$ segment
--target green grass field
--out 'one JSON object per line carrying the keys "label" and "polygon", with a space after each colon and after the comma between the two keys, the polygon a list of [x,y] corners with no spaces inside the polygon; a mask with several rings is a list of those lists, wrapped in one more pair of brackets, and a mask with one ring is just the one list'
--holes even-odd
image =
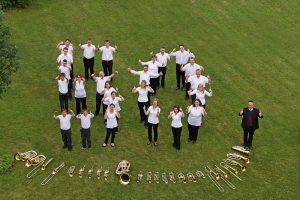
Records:
{"label": "green grass field", "polygon": [[[13,30],[13,42],[18,46],[21,68],[14,76],[11,87],[0,101],[0,144],[1,154],[11,154],[32,149],[54,159],[48,169],[48,173],[43,172],[28,180],[25,175],[30,171],[22,162],[17,162],[11,171],[0,177],[0,199],[176,199],[295,199],[300,196],[299,187],[300,174],[299,167],[300,136],[299,116],[300,76],[299,69],[300,5],[297,0],[279,0],[251,1],[239,0],[217,1],[188,0],[144,1],[131,0],[123,1],[112,0],[94,1],[63,1],[54,0],[50,1],[35,1],[28,9],[7,11],[5,21]],[[101,148],[105,135],[105,130],[102,117],[94,119],[92,123],[92,148],[89,152],[81,150],[79,130],[81,122],[73,120],[72,125],[74,150],[70,152],[61,149],[61,137],[59,131],[59,122],[51,119],[54,110],[59,110],[57,87],[54,78],[58,75],[55,62],[59,52],[55,48],[58,41],[69,38],[76,44],[85,41],[89,36],[96,44],[108,38],[113,45],[118,45],[119,51],[115,56],[114,69],[120,73],[114,80],[113,84],[127,100],[121,106],[120,133],[116,136],[116,148]],[[185,121],[181,139],[182,149],[178,154],[171,146],[172,138],[168,114],[175,102],[185,108],[191,101],[185,101],[183,92],[175,91],[175,63],[174,58],[168,65],[166,88],[158,90],[158,96],[162,110],[159,129],[159,147],[147,146],[147,131],[139,122],[138,109],[136,103],[137,96],[130,93],[132,87],[137,85],[139,78],[129,75],[126,68],[140,69],[137,59],[148,60],[150,51],[157,52],[160,46],[165,46],[169,52],[182,41],[196,56],[196,61],[205,67],[205,75],[209,74],[212,78],[213,97],[208,99],[208,115],[200,131],[198,143],[193,146],[187,142],[187,129]],[[141,170],[145,173],[149,171],[170,172],[176,173],[203,170],[204,166],[218,164],[231,150],[231,146],[242,144],[242,131],[237,113],[245,106],[248,99],[252,99],[265,115],[254,137],[254,149],[251,155],[252,162],[245,173],[240,175],[244,182],[229,178],[238,189],[232,190],[222,183],[226,192],[220,193],[208,179],[195,184],[147,184],[144,178],[140,185],[135,182],[137,173]],[[84,165],[88,168],[110,168],[111,172],[107,182],[87,178],[79,179],[77,175],[78,169]],[[121,186],[114,172],[117,165],[124,158],[131,162],[132,181],[128,187]],[[47,176],[50,170],[64,161],[67,165],[45,188],[39,184]],[[88,109],[95,110],[95,83],[88,82],[87,87],[88,101]],[[75,54],[74,68],[76,73],[83,73],[82,52],[78,49]],[[69,178],[66,172],[70,165],[77,166],[76,177]],[[95,64],[96,71],[102,69],[98,53]],[[74,100],[70,107],[75,109]]]}

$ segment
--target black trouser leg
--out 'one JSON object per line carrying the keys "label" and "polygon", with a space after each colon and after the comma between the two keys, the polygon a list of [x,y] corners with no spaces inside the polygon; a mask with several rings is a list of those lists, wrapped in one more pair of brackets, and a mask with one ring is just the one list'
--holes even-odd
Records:
{"label": "black trouser leg", "polygon": [[84,56],[83,60],[85,72],[85,79],[88,80],[89,78],[89,72],[88,74],[89,68],[89,63],[88,58],[87,60]]}
{"label": "black trouser leg", "polygon": [[180,78],[182,73],[181,69],[180,71],[181,65],[177,64],[176,64],[176,75],[177,89],[180,89]]}
{"label": "black trouser leg", "polygon": [[153,90],[154,90],[154,93],[152,94],[156,94],[157,86],[157,78],[150,78],[150,85]]}
{"label": "black trouser leg", "polygon": [[149,103],[145,102],[138,102],[138,104],[140,115],[140,120],[142,121],[146,121],[147,119],[147,117],[144,113],[143,107],[145,106],[147,111],[148,107],[147,103],[148,104]]}
{"label": "black trouser leg", "polygon": [[[159,67],[159,73],[161,73],[162,71],[163,75],[159,77],[158,78],[158,85],[157,83],[158,86],[162,85],[160,86],[165,87],[165,79],[166,71],[166,67]],[[161,82],[160,80],[161,78]]]}
{"label": "black trouser leg", "polygon": [[112,74],[113,62],[111,59],[109,62],[108,60],[108,75],[111,75]]}
{"label": "black trouser leg", "polygon": [[86,135],[87,143],[87,147],[90,148],[91,148],[91,132],[90,128],[88,129],[87,130]]}
{"label": "black trouser leg", "polygon": [[108,105],[104,104],[103,105],[103,115],[104,115],[108,107]]}
{"label": "black trouser leg", "polygon": [[176,128],[172,127],[171,126],[173,137],[173,147],[175,147],[176,139]]}
{"label": "black trouser leg", "polygon": [[61,111],[64,109],[68,110],[68,93],[64,94],[59,93],[59,99],[60,103]]}
{"label": "black trouser leg", "polygon": [[243,136],[244,141],[243,145],[244,147],[248,147],[248,130],[244,129],[244,138]]}
{"label": "black trouser leg", "polygon": [[189,136],[188,138],[191,142],[192,138],[193,132],[192,124],[191,126],[188,122],[188,128]]}
{"label": "black trouser leg", "polygon": [[[203,108],[205,109],[206,108],[206,104],[202,105]],[[204,119],[203,117],[202,120]]]}
{"label": "black trouser leg", "polygon": [[66,132],[67,146],[69,150],[72,150],[72,140],[71,133],[71,129],[67,130]]}
{"label": "black trouser leg", "polygon": [[70,79],[68,82],[68,95],[71,100],[72,97],[72,90],[73,86],[72,81],[74,79]]}
{"label": "black trouser leg", "polygon": [[198,137],[199,127],[200,126],[194,126],[194,140],[192,140],[196,142]]}
{"label": "black trouser leg", "polygon": [[80,114],[80,109],[81,111],[80,106],[81,98],[76,98],[75,96],[76,106],[76,115]]}
{"label": "black trouser leg", "polygon": [[181,76],[182,88],[185,88],[185,71],[181,71]]}
{"label": "black trouser leg", "polygon": [[103,71],[106,77],[107,75],[108,77],[108,62],[104,60],[102,60],[102,63]]}
{"label": "black trouser leg", "polygon": [[111,134],[112,130],[111,128],[107,128],[107,131],[105,140],[105,144],[109,143],[108,142],[108,140]]}
{"label": "black trouser leg", "polygon": [[189,98],[188,90],[189,92],[191,85],[191,83],[189,82],[187,82],[185,83],[186,87],[186,97]]}
{"label": "black trouser leg", "polygon": [[177,128],[172,127],[173,136],[174,138],[174,142],[173,146],[177,149],[180,150],[180,140],[182,128],[183,127]]}
{"label": "black trouser leg", "polygon": [[82,109],[87,109],[86,101],[86,97],[80,99],[82,99]]}
{"label": "black trouser leg", "polygon": [[148,122],[148,141],[152,142],[152,127],[154,125]]}
{"label": "black trouser leg", "polygon": [[191,98],[193,104],[196,98],[196,94],[192,95],[191,94]]}
{"label": "black trouser leg", "polygon": [[[94,58],[91,58],[90,61],[90,75],[94,74]],[[92,77],[91,76],[91,78],[92,78]]]}
{"label": "black trouser leg", "polygon": [[67,139],[66,130],[61,130],[61,134],[63,143],[64,143],[64,147],[67,147],[68,146],[67,141]]}
{"label": "black trouser leg", "polygon": [[70,74],[71,80],[73,80],[74,76],[74,71],[73,64],[71,64],[71,67],[72,71],[71,69]]}
{"label": "black trouser leg", "polygon": [[112,129],[112,132],[111,143],[114,143],[116,131],[117,127],[116,127]]}
{"label": "black trouser leg", "polygon": [[96,95],[96,109],[95,114],[98,115],[99,114],[102,101],[102,99],[104,95],[102,95],[97,92]]}
{"label": "black trouser leg", "polygon": [[80,129],[81,135],[82,144],[82,148],[86,148],[86,129],[82,129],[84,128]]}
{"label": "black trouser leg", "polygon": [[158,125],[160,124],[153,124],[154,138],[154,142],[157,142],[158,138]]}

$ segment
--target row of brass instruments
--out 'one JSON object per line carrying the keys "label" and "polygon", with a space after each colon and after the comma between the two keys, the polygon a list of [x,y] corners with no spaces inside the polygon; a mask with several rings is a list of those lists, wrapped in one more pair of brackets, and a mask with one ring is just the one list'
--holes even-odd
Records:
{"label": "row of brass instruments", "polygon": [[[105,170],[104,171],[101,167],[100,169],[97,169],[96,174],[97,179],[101,179],[102,173],[103,175],[104,180],[108,180],[108,176],[110,171],[109,172],[109,168]],[[67,172],[67,175],[68,173],[69,177],[73,177],[74,176],[75,168],[77,167],[73,166],[70,166]],[[79,178],[83,178],[85,170],[85,166],[84,166],[78,170],[78,176]],[[94,173],[94,169],[93,168],[89,168],[91,169],[87,170],[87,177],[90,179],[92,179]]]}

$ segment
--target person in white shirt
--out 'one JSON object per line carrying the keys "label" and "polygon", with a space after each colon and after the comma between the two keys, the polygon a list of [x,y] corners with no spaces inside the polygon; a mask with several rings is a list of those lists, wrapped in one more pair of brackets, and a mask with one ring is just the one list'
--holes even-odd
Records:
{"label": "person in white shirt", "polygon": [[211,97],[213,94],[212,90],[211,89],[210,87],[209,91],[206,91],[201,83],[200,85],[199,83],[197,90],[190,91],[189,94],[190,96],[195,95],[197,96],[195,98],[200,100],[201,102],[202,107],[205,109],[206,107],[206,103],[205,96],[207,96]]}
{"label": "person in white shirt", "polygon": [[85,71],[85,79],[88,80],[89,80],[89,72],[90,70],[90,74],[94,74],[94,59],[96,48],[94,44],[93,46],[91,39],[88,39],[86,43],[86,44],[83,45],[79,44],[79,46],[82,50],[83,48],[83,60]]}
{"label": "person in white shirt", "polygon": [[67,114],[67,110],[65,109],[63,109],[61,113],[61,115],[56,116],[54,113],[53,118],[53,119],[61,121],[60,122],[60,127],[62,138],[63,144],[64,142],[63,148],[68,148],[69,151],[73,150],[72,149],[72,145],[71,128],[71,123],[70,121],[72,117],[75,117],[75,115],[73,111],[71,109],[70,112],[72,114]]}
{"label": "person in white shirt", "polygon": [[184,116],[184,114],[181,109],[179,105],[174,105],[173,109],[170,113],[168,117],[170,119],[172,119],[171,125],[173,136],[173,146],[178,152],[180,149],[180,140],[182,129],[182,124],[181,120]]}
{"label": "person in white shirt", "polygon": [[72,44],[70,39],[66,39],[64,42],[62,41],[57,44],[56,48],[59,49],[60,53],[61,51],[61,55],[63,53],[63,49],[66,47],[68,50],[68,54],[70,54],[73,58],[73,53],[75,49],[74,48]]}
{"label": "person in white shirt", "polygon": [[[105,85],[106,82],[111,80],[112,77],[115,77],[113,76],[119,72],[116,72],[112,74],[109,76],[105,76],[104,72],[100,70],[98,78],[97,76],[96,78],[94,74],[92,74],[92,77],[94,81],[95,81],[97,85],[96,90],[96,107],[95,116],[98,116],[100,111],[101,103],[104,96],[103,93],[102,95]],[[104,105],[103,103],[103,115],[105,114]]]}
{"label": "person in white shirt", "polygon": [[87,109],[86,100],[85,82],[85,80],[81,75],[77,75],[76,78],[76,80],[74,82],[75,91],[76,109],[76,115],[80,114],[81,108],[82,105],[82,110],[83,110]]}
{"label": "person in white shirt", "polygon": [[89,114],[87,110],[83,110],[83,113],[76,116],[76,118],[81,120],[81,130],[80,128],[82,143],[82,147],[84,150],[87,146],[87,148],[91,148],[91,129],[90,131],[91,124],[91,120],[94,116],[94,114],[90,112],[89,111]]}
{"label": "person in white shirt", "polygon": [[186,112],[188,115],[188,126],[189,136],[188,141],[194,143],[197,141],[198,133],[200,125],[201,126],[204,115],[206,115],[205,109],[202,106],[201,108],[201,103],[199,99],[196,99],[193,104],[193,105],[187,107]]}
{"label": "person in white shirt", "polygon": [[[160,50],[160,52],[155,54],[156,57],[158,62],[163,66],[161,66],[158,67],[158,72],[163,74],[162,75],[162,76],[158,78],[158,87],[160,87],[160,86],[164,88],[165,86],[165,77],[167,70],[167,63],[169,59],[170,61],[170,56],[169,54],[165,52],[165,48],[163,47],[161,47]],[[161,78],[161,82],[160,80]]]}
{"label": "person in white shirt", "polygon": [[71,79],[73,79],[73,57],[72,55],[68,53],[68,48],[66,47],[64,47],[62,52],[57,58],[56,62],[58,65],[62,65],[63,61],[63,60],[67,60],[67,64],[71,67],[72,71],[71,69]]}
{"label": "person in white shirt", "polygon": [[66,78],[68,81],[68,95],[69,99],[72,99],[72,88],[73,90],[72,82],[70,74],[71,70],[72,72],[71,65],[70,67],[67,63],[67,60],[63,60],[62,65],[59,65],[57,66],[60,73],[64,73]]}
{"label": "person in white shirt", "polygon": [[188,80],[189,78],[190,77],[196,74],[196,70],[201,69],[203,71],[204,68],[201,66],[195,63],[195,59],[192,57],[191,59],[190,57],[190,62],[182,67],[181,70],[185,72],[186,89],[186,99],[190,98],[189,97],[188,92],[190,90],[191,84]]}
{"label": "person in white shirt", "polygon": [[120,115],[119,112],[116,111],[115,108],[114,104],[110,104],[109,106],[109,110],[108,108],[105,113],[104,118],[106,121],[106,127],[107,131],[105,140],[103,146],[104,147],[106,147],[111,134],[111,147],[113,147],[115,146],[114,142],[116,131],[118,127],[118,122],[117,118],[120,119]]}
{"label": "person in white shirt", "polygon": [[103,100],[109,103],[109,105],[112,104],[116,105],[115,106],[116,111],[119,112],[121,111],[121,106],[120,108],[119,102],[126,100],[119,94],[119,96],[117,96],[117,92],[115,91],[114,90],[111,94],[111,97],[107,97]]}
{"label": "person in white shirt", "polygon": [[152,142],[152,129],[153,127],[154,135],[154,143],[155,147],[158,143],[157,144],[158,137],[158,133],[159,117],[161,110],[158,105],[158,100],[154,98],[152,106],[149,107],[147,111],[145,105],[143,109],[146,116],[148,116],[148,125],[147,123],[148,129],[148,141],[147,145],[150,145]]}
{"label": "person in white shirt", "polygon": [[[153,55],[151,58],[151,61],[143,62],[140,60],[139,59],[139,63],[143,66],[147,65],[148,67],[148,71],[153,74],[158,74],[159,72],[158,68],[163,66],[162,65],[162,64],[156,61],[156,56]],[[158,82],[158,77],[154,75],[154,76],[150,74],[150,84],[151,88],[154,90],[154,94],[153,92],[154,96],[156,93]]]}
{"label": "person in white shirt", "polygon": [[62,112],[64,109],[68,110],[68,81],[65,77],[65,74],[63,73],[61,73],[59,77],[56,77],[60,79],[57,81],[58,85],[59,98],[61,110]]}
{"label": "person in white shirt", "polygon": [[143,80],[147,81],[146,82],[147,87],[149,84],[150,86],[150,77],[158,77],[163,74],[149,72],[148,67],[148,65],[144,65],[143,67],[143,71],[137,71],[133,70],[130,68],[128,68],[128,70],[131,74],[135,75],[139,75],[139,83],[140,85]]}
{"label": "person in white shirt", "polygon": [[98,44],[98,48],[101,53],[102,51],[102,64],[103,70],[105,74],[105,76],[108,76],[112,74],[113,62],[113,55],[116,51],[117,53],[117,46],[113,47],[110,46],[110,42],[109,40],[105,40],[104,44],[105,45],[101,47],[100,48]]}
{"label": "person in white shirt", "polygon": [[147,109],[149,106],[149,97],[148,93],[150,92],[152,93],[154,92],[152,88],[151,87],[146,85],[146,81],[144,80],[142,80],[140,86],[141,87],[135,87],[132,89],[132,93],[138,93],[138,102],[137,102],[140,114],[140,122],[144,122],[145,127],[147,124],[147,117],[144,112],[144,106]]}
{"label": "person in white shirt", "polygon": [[[193,90],[197,90],[198,85],[201,84],[202,84],[204,88],[207,85],[205,84],[209,84],[211,83],[211,79],[209,75],[206,77],[202,75],[201,76],[202,72],[200,69],[197,69],[196,71],[196,75],[191,76],[188,78],[188,82],[192,83],[191,84],[191,89]],[[196,97],[196,95],[192,95],[191,98],[192,96],[192,101],[194,101]]]}
{"label": "person in white shirt", "polygon": [[182,66],[183,66],[188,63],[189,58],[194,57],[195,57],[193,53],[192,54],[188,48],[187,51],[186,51],[183,44],[180,44],[179,46],[180,50],[178,51],[177,52],[175,47],[172,52],[168,55],[175,57],[176,59],[176,72],[177,90],[181,89],[180,88],[180,80],[181,78],[182,86],[182,90],[184,90],[185,86],[185,76],[184,72],[180,70]]}
{"label": "person in white shirt", "polygon": [[106,80],[104,89],[101,94],[103,95],[102,102],[103,100],[103,110],[105,114],[106,111],[108,106],[110,105],[108,100],[105,99],[110,99],[111,97],[112,92],[117,92],[115,88],[113,88],[111,82],[109,81],[107,81]]}

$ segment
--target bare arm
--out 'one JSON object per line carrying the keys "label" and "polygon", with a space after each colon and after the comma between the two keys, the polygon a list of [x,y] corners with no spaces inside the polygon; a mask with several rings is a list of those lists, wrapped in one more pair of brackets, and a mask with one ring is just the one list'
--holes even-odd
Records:
{"label": "bare arm", "polygon": [[74,112],[72,112],[74,111],[70,109],[71,116],[74,117],[76,116]]}

